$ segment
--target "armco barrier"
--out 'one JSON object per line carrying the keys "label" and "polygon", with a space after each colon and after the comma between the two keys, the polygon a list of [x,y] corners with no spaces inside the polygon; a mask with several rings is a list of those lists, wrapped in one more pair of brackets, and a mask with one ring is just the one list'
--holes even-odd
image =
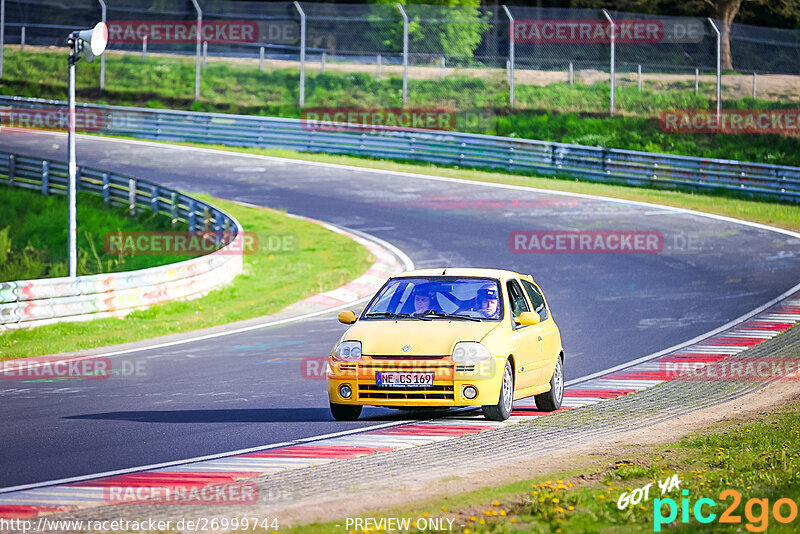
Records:
{"label": "armco barrier", "polygon": [[[165,141],[186,141],[237,146],[292,149],[300,151],[350,154],[522,171],[642,185],[691,188],[698,190],[725,189],[787,201],[800,201],[800,168],[786,166],[613,149],[495,136],[439,131],[403,131],[351,125],[346,133],[304,129],[302,120],[264,117],[106,106],[82,104],[79,109],[100,111],[103,119],[95,131],[104,134],[128,136]],[[66,102],[0,96],[0,107],[27,108],[65,108]]]}
{"label": "armco barrier", "polygon": [[[230,251],[241,249],[242,227],[235,219],[210,205],[174,190],[141,179],[79,166],[77,189],[103,195],[105,203],[125,205],[130,211],[143,210],[167,214],[174,224],[186,225],[190,231],[214,231],[221,248],[213,253],[177,263],[134,271],[63,278],[0,282],[0,330],[62,322],[125,315],[131,311],[172,300],[195,298],[229,282],[242,271],[242,255]],[[0,152],[0,177],[10,186],[39,190],[43,195],[67,193],[67,165],[63,163]]]}

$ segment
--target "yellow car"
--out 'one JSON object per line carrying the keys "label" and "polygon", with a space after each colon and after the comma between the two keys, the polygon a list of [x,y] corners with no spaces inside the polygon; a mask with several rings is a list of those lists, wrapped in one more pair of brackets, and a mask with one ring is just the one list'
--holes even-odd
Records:
{"label": "yellow car", "polygon": [[513,400],[534,396],[538,410],[553,411],[561,406],[564,385],[563,372],[564,353],[559,332],[542,292],[530,276],[504,270],[465,268],[446,268],[409,271],[390,278],[376,294],[358,317],[351,311],[339,313],[339,322],[351,325],[330,353],[327,368],[327,387],[332,415],[337,421],[358,419],[364,405],[400,408],[482,406],[485,417],[492,420],[505,420],[510,416]]}

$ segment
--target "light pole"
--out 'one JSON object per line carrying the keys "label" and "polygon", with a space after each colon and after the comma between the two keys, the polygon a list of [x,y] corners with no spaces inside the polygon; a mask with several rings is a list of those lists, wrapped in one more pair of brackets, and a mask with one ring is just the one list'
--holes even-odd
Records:
{"label": "light pole", "polygon": [[72,32],[66,40],[71,51],[68,59],[69,69],[68,154],[68,259],[69,277],[77,277],[77,247],[76,243],[77,235],[76,210],[76,176],[77,172],[75,141],[76,120],[75,115],[75,66],[82,56],[89,62],[93,61],[96,57],[104,52],[108,42],[108,31],[106,25],[101,21],[92,29]]}

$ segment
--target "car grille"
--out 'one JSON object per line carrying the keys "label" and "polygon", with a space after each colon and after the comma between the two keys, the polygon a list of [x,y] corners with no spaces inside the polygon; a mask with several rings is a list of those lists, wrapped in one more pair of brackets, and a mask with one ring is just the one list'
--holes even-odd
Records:
{"label": "car grille", "polygon": [[381,387],[374,384],[359,384],[359,397],[362,399],[379,399],[418,400],[433,399],[454,400],[454,389],[452,385],[436,385],[428,387],[408,389],[386,388]]}
{"label": "car grille", "polygon": [[370,358],[374,360],[440,360],[445,358],[448,356],[442,355],[376,355],[370,356]]}
{"label": "car grille", "polygon": [[475,365],[473,364],[468,364],[464,365],[455,365],[455,371],[458,372],[471,372],[475,370]]}
{"label": "car grille", "polygon": [[342,371],[356,371],[357,367],[357,363],[341,363],[338,368]]}

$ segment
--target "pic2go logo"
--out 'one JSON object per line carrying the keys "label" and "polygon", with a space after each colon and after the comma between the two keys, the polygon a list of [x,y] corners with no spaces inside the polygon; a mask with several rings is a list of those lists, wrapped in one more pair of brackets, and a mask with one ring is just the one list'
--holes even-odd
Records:
{"label": "pic2go logo", "polygon": [[[654,498],[654,532],[661,532],[662,525],[671,523],[677,520],[679,511],[681,515],[680,522],[689,524],[690,518],[690,512],[698,522],[705,524],[713,522],[717,519],[717,515],[710,510],[719,504],[710,498],[702,498],[698,500],[691,507],[687,489],[682,491],[680,508],[673,498]],[[768,528],[770,513],[776,521],[783,524],[790,523],[796,519],[798,514],[797,502],[789,498],[782,498],[775,501],[770,509],[769,499],[763,498],[751,498],[745,503],[744,514],[747,521],[745,528],[751,532],[763,532]],[[719,494],[719,501],[726,501],[731,498],[732,502],[719,517],[718,522],[722,524],[742,524],[742,518],[736,512],[741,502],[741,494],[735,490],[725,490]],[[665,505],[667,509],[667,516],[663,515]]]}

